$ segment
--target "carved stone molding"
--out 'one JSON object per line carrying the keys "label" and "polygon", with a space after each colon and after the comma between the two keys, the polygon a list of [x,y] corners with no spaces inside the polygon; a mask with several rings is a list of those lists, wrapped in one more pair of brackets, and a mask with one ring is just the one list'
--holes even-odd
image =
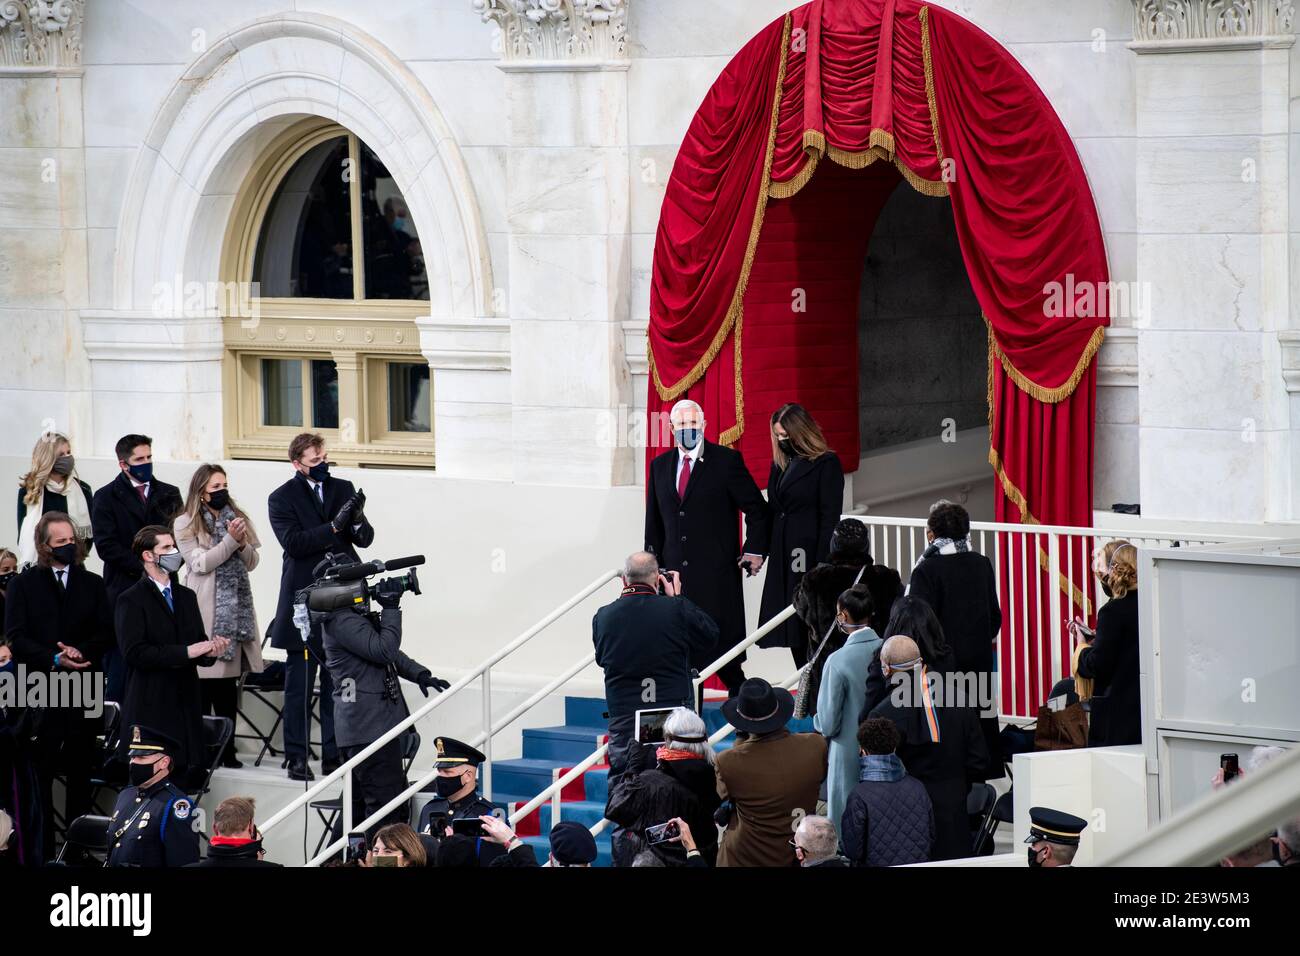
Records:
{"label": "carved stone molding", "polygon": [[627,13],[629,0],[471,0],[473,8],[485,22],[494,23],[499,29],[500,52],[505,63],[541,62],[545,63],[618,61],[627,59]]}
{"label": "carved stone molding", "polygon": [[80,69],[82,55],[82,27],[85,0],[0,0],[0,68]]}
{"label": "carved stone molding", "polygon": [[1253,48],[1289,45],[1294,42],[1295,8],[1293,0],[1133,0],[1135,15],[1133,48],[1141,52],[1161,52],[1206,48]]}

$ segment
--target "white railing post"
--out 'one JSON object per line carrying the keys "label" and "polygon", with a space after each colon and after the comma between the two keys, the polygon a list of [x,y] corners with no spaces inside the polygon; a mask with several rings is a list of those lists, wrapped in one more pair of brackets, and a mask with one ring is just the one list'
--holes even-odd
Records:
{"label": "white railing post", "polygon": [[1062,663],[1061,644],[1063,629],[1063,619],[1061,609],[1060,567],[1058,546],[1060,539],[1054,531],[1047,534],[1048,552],[1048,573],[1051,655],[1051,682],[1046,690],[1050,692],[1051,685],[1062,678]]}
{"label": "white railing post", "polygon": [[345,841],[352,831],[353,817],[353,809],[352,796],[353,780],[352,769],[348,767],[343,778],[342,804],[341,806],[343,826],[342,834]]}
{"label": "white railing post", "polygon": [[486,759],[483,764],[482,773],[484,800],[492,801],[492,754],[493,732],[491,704],[491,665],[482,672],[482,712],[483,726],[486,734],[483,744],[483,752]]}

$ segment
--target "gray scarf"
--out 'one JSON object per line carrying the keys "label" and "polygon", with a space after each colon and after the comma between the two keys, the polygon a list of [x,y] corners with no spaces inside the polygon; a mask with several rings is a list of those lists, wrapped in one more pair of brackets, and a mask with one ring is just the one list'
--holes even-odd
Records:
{"label": "gray scarf", "polygon": [[[237,552],[220,565],[215,572],[215,602],[212,633],[231,638],[231,644],[219,658],[224,661],[234,660],[239,644],[255,637],[255,628],[251,590],[247,569]],[[210,509],[205,507],[200,510],[214,547],[227,536],[227,524],[237,516],[228,504],[215,518]]]}

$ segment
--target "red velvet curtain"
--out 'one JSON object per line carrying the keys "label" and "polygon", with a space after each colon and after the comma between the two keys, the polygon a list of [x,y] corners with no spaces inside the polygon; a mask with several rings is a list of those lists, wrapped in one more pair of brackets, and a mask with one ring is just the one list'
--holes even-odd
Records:
{"label": "red velvet curtain", "polygon": [[[765,28],[731,60],[703,102],[681,146],[663,204],[652,268],[649,411],[664,414],[679,397],[692,397],[705,408],[708,438],[739,447],[756,478],[763,483],[771,456],[766,420],[781,401],[800,400],[824,423],[847,471],[857,466],[856,391],[856,283],[875,216],[897,176],[927,195],[949,197],[968,276],[989,328],[990,461],[1001,487],[996,517],[1009,522],[1091,525],[1095,358],[1106,323],[1106,256],[1091,191],[1070,140],[1041,91],[1014,59],[991,38],[955,14],[911,0],[813,0]],[[1001,557],[1004,591],[1033,604],[1019,609],[1020,625],[1004,628],[1002,656],[1033,676],[1018,708],[1032,708],[1053,675],[1049,649],[1036,639],[1048,596],[1046,538],[1019,556],[1035,571],[1015,573],[1017,544],[1007,541]],[[1081,572],[1087,556],[1060,549],[1056,560]],[[1080,596],[1068,595],[1062,610],[1091,614]],[[790,307],[799,287],[809,292],[803,313]]]}

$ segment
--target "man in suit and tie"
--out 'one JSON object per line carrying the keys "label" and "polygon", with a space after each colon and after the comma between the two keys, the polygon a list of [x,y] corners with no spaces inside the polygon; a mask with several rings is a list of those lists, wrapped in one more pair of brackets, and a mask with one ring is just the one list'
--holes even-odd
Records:
{"label": "man in suit and tie", "polygon": [[[119,595],[139,580],[145,569],[131,549],[135,536],[144,526],[155,525],[170,527],[172,519],[184,508],[179,488],[154,478],[152,459],[152,438],[141,434],[127,434],[116,443],[115,452],[119,465],[119,474],[94,494],[91,508],[93,535],[103,562],[103,577],[111,608],[115,605]],[[117,646],[111,646],[104,661],[107,684],[105,691],[107,700],[119,701],[123,700],[125,671]]]}
{"label": "man in suit and tie", "polygon": [[[647,492],[645,550],[657,555],[661,568],[680,571],[683,594],[713,617],[720,630],[714,660],[744,638],[745,626],[741,566],[752,576],[760,570],[766,554],[770,525],[770,510],[738,451],[704,440],[705,419],[701,406],[685,398],[675,404],[670,414],[675,440],[674,448],[656,457],[650,465]],[[744,680],[743,653],[717,672],[733,697]],[[739,513],[745,514],[745,543],[741,547]]]}
{"label": "man in suit and tie", "polygon": [[[104,655],[113,643],[112,617],[103,579],[83,567],[85,544],[77,539],[73,520],[64,512],[50,511],[42,516],[36,526],[36,562],[12,580],[7,590],[4,630],[17,662],[32,672],[88,672],[99,681]],[[62,774],[65,784],[64,820],[68,822],[91,811],[91,778],[96,759],[95,744],[100,721],[69,701],[55,702],[45,708],[37,726],[37,768],[44,812],[43,849],[47,861],[54,856],[53,779]]]}
{"label": "man in suit and tie", "polygon": [[304,713],[319,666],[322,770],[327,775],[340,765],[334,733],[332,683],[327,667],[318,623],[312,624],[306,644],[293,620],[295,594],[315,580],[314,569],[328,554],[341,554],[348,562],[359,562],[356,547],[368,548],[374,540],[374,530],[364,516],[365,496],[347,480],[331,476],[323,436],[305,432],[292,439],[288,456],[296,474],[271,494],[268,507],[271,526],[283,550],[281,587],[272,633],[272,646],[287,650],[284,708],[284,739],[289,778],[295,780],[315,779],[308,764],[309,718]]}

